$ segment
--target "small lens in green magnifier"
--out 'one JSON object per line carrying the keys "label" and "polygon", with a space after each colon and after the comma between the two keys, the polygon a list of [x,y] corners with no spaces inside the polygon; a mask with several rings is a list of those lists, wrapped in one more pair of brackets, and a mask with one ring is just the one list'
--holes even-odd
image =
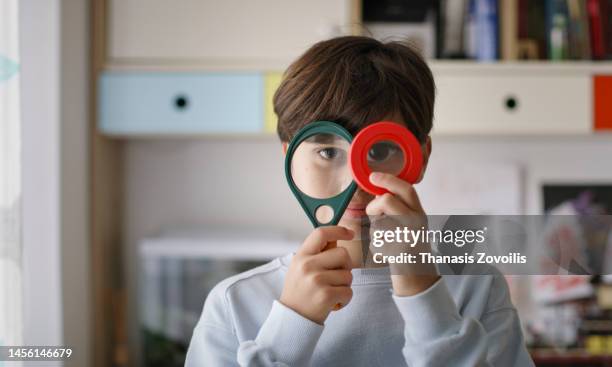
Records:
{"label": "small lens in green magnifier", "polygon": [[328,224],[333,219],[334,213],[334,209],[329,205],[323,205],[318,207],[315,211],[315,216],[318,222],[322,224]]}

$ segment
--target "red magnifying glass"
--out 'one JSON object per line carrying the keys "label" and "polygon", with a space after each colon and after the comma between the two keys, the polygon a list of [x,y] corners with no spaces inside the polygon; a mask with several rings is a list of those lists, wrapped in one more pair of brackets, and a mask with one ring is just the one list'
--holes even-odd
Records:
{"label": "red magnifying glass", "polygon": [[421,145],[414,135],[407,128],[400,124],[388,121],[381,121],[368,126],[359,132],[353,141],[349,153],[349,164],[356,183],[365,191],[374,195],[381,195],[389,191],[371,183],[369,177],[372,172],[381,172],[390,173],[410,183],[415,183],[419,178],[423,163]]}

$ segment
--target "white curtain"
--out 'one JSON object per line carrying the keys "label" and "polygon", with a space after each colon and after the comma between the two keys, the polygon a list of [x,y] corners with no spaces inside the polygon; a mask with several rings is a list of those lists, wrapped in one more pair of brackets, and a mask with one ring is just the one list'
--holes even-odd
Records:
{"label": "white curtain", "polygon": [[18,0],[0,0],[0,345],[22,345],[22,272],[20,231],[21,205],[21,177],[20,162],[21,146],[19,104],[18,9]]}

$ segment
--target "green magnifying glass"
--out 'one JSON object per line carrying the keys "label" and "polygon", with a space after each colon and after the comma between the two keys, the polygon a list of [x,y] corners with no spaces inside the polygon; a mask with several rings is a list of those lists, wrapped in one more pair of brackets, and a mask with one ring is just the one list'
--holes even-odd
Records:
{"label": "green magnifying glass", "polygon": [[[374,186],[368,179],[370,172],[384,172],[396,175],[411,182],[415,181],[415,172],[420,172],[420,147],[418,142],[406,128],[398,124],[389,122],[379,122],[365,128],[357,136],[354,142],[351,134],[338,124],[328,121],[318,121],[307,125],[296,134],[288,146],[285,161],[285,175],[290,188],[315,228],[326,225],[338,225],[359,184],[366,191],[374,195],[384,194],[384,189]],[[338,245],[334,242],[328,243],[327,248],[332,248]],[[339,303],[334,306],[333,310],[338,310],[343,306]]]}
{"label": "green magnifying glass", "polygon": [[338,224],[357,187],[350,170],[348,162],[352,139],[352,135],[338,124],[328,121],[317,121],[302,128],[294,137],[288,146],[285,161],[285,173],[289,186],[312,223],[314,227]]}

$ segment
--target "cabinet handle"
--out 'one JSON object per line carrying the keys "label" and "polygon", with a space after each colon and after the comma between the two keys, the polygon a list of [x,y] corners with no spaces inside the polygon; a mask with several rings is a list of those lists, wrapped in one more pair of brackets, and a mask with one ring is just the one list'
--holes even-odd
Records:
{"label": "cabinet handle", "polygon": [[512,96],[509,96],[505,98],[504,104],[507,110],[509,111],[513,111],[517,110],[519,105],[518,100],[516,97]]}
{"label": "cabinet handle", "polygon": [[184,95],[177,95],[174,100],[174,104],[177,110],[184,110],[188,108],[189,104],[189,99]]}

